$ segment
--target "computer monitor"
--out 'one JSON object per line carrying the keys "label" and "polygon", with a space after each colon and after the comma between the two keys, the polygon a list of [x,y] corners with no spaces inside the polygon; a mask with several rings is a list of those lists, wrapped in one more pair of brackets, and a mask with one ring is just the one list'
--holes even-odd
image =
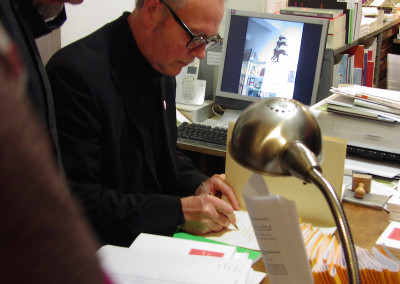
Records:
{"label": "computer monitor", "polygon": [[223,107],[242,110],[252,102],[269,97],[279,97],[292,98],[306,105],[313,105],[316,101],[325,47],[329,20],[325,19],[278,14],[260,13],[245,11],[232,10],[226,16],[224,39],[215,97],[215,103]]}

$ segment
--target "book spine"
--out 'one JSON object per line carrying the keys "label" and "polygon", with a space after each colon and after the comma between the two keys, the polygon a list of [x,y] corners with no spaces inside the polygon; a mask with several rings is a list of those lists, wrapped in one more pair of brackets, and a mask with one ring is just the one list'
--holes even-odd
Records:
{"label": "book spine", "polygon": [[334,16],[338,16],[331,13],[315,12],[303,11],[285,10],[281,10],[280,12],[281,14],[294,15],[305,16],[314,17],[327,18],[332,19],[336,17]]}
{"label": "book spine", "polygon": [[366,86],[369,87],[373,87],[374,68],[374,62],[372,61],[368,61],[367,63],[367,67],[366,82]]}
{"label": "book spine", "polygon": [[368,73],[367,70],[368,54],[367,50],[366,52],[365,50],[364,55],[363,72],[363,78],[362,85],[365,86],[366,86],[366,82],[367,74]]}

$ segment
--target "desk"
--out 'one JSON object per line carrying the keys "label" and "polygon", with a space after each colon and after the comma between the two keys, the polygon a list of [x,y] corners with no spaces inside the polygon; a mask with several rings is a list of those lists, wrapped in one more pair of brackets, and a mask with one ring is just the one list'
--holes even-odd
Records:
{"label": "desk", "polygon": [[[343,202],[342,204],[350,229],[353,238],[354,244],[366,249],[370,250],[374,247],[376,242],[389,223],[389,213],[384,210],[376,209]],[[202,154],[203,156],[208,155],[213,155],[217,154],[218,157],[225,157],[219,153],[215,153],[204,145],[198,144],[192,144],[178,143],[178,145],[188,151],[194,151]],[[264,272],[266,271],[262,260],[261,258],[258,262],[253,265],[254,270]],[[400,250],[389,249],[396,258],[400,259]],[[261,283],[270,283],[268,277]]]}
{"label": "desk", "polygon": [[[389,223],[389,213],[384,210],[380,210],[356,205],[348,203],[342,203],[349,224],[354,243],[359,246],[370,250],[370,249],[374,247],[377,240]],[[261,258],[258,262],[253,265],[254,270],[265,272],[265,267]],[[396,258],[400,259],[400,250],[389,249]],[[261,283],[265,284],[270,283],[269,279],[267,278]]]}

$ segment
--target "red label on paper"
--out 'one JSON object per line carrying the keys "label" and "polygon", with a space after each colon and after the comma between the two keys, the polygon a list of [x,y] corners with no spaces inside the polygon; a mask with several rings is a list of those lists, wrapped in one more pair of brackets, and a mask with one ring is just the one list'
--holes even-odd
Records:
{"label": "red label on paper", "polygon": [[400,228],[394,228],[390,234],[389,233],[388,239],[392,239],[395,240],[400,241]]}
{"label": "red label on paper", "polygon": [[208,256],[219,257],[223,257],[224,255],[224,253],[219,252],[209,251],[197,249],[191,249],[189,253],[189,255],[195,255]]}

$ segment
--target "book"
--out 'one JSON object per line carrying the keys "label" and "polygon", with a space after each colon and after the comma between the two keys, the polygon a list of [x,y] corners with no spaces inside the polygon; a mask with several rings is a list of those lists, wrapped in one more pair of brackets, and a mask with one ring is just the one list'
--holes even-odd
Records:
{"label": "book", "polygon": [[354,14],[353,33],[353,37],[352,41],[353,41],[359,38],[360,29],[361,23],[362,17],[363,19],[362,9],[362,5],[361,0],[358,0],[357,2],[356,0],[354,4],[355,6],[353,10]]}
{"label": "book", "polygon": [[362,85],[363,79],[364,73],[363,75],[364,57],[364,45],[356,45],[345,52],[351,55],[354,55],[353,74],[352,82],[353,84]]}
{"label": "book", "polygon": [[348,58],[348,62],[347,67],[348,68],[347,73],[347,84],[353,84],[354,65],[355,56],[353,54],[349,54]]}
{"label": "book", "polygon": [[354,67],[353,76],[353,84],[362,85],[363,75],[363,70],[362,68]]}
{"label": "book", "polygon": [[363,68],[364,56],[364,45],[357,45],[347,50],[347,53],[351,54],[355,56],[354,67],[359,68]]}
{"label": "book", "polygon": [[373,61],[368,60],[367,62],[367,66],[366,79],[365,86],[369,87],[373,87],[374,85],[374,76],[375,62]]}
{"label": "book", "polygon": [[332,19],[329,19],[328,34],[328,35],[332,35],[338,32],[346,29],[346,15],[344,14],[341,15]]}
{"label": "book", "polygon": [[286,6],[292,7],[290,6],[299,7],[305,7],[329,9],[340,9],[344,11],[347,9],[347,4],[348,3],[335,0],[288,0],[288,5]]}
{"label": "book", "polygon": [[345,45],[346,30],[344,29],[340,31],[338,31],[334,34],[329,34],[327,35],[326,46],[327,49],[335,49]]}
{"label": "book", "polygon": [[347,4],[347,2],[343,2],[335,0],[288,0],[288,2],[287,6],[290,7],[294,6],[295,7],[305,7],[316,8],[337,9],[342,9],[346,15],[346,43],[350,43],[352,42],[348,42],[348,37],[350,22],[350,13],[351,9],[348,9]]}
{"label": "book", "polygon": [[322,9],[318,8],[296,7],[285,7],[280,9],[280,13],[282,14],[295,15],[307,16],[312,17],[317,17],[333,19],[342,15],[343,15],[343,10],[341,9]]}
{"label": "book", "polygon": [[368,55],[369,50],[364,49],[363,72],[362,84],[360,85],[366,86],[367,69]]}
{"label": "book", "polygon": [[338,87],[339,81],[338,83],[339,73],[339,66],[338,64],[334,64],[333,66],[332,79],[332,87]]}
{"label": "book", "polygon": [[340,55],[341,56],[339,62],[337,63],[338,65],[338,77],[337,79],[338,85],[343,84],[347,84],[348,82],[347,78],[348,66],[348,59],[349,55],[345,53]]}

